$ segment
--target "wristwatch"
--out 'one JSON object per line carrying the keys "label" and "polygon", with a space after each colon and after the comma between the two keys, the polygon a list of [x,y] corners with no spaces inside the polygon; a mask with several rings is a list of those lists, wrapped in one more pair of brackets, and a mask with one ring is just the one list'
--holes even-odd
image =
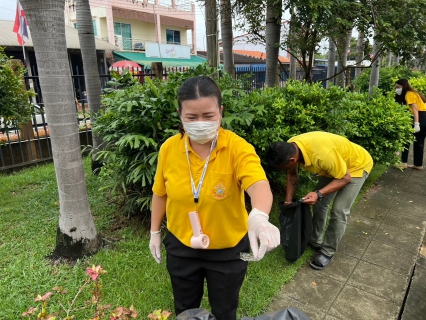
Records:
{"label": "wristwatch", "polygon": [[316,193],[318,197],[318,201],[321,201],[323,198],[323,194],[318,190],[316,190],[315,193]]}

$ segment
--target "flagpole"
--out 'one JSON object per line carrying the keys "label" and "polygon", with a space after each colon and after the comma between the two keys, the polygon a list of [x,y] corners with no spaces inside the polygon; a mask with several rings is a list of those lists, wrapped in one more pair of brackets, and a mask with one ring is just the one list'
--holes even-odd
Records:
{"label": "flagpole", "polygon": [[23,23],[25,23],[25,17],[24,20],[21,16],[19,17],[20,21],[20,30],[22,41],[22,47],[23,53],[24,65],[26,69],[26,73],[28,74],[28,70],[26,56],[24,45],[24,41],[23,36],[24,38],[23,27]]}

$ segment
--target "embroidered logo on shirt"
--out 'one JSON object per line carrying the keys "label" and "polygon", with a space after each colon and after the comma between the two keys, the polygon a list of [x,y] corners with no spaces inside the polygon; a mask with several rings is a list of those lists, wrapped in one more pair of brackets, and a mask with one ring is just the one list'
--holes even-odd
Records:
{"label": "embroidered logo on shirt", "polygon": [[227,195],[225,186],[221,183],[220,183],[214,187],[213,190],[212,194],[214,198],[218,199],[222,199],[226,197],[226,195]]}

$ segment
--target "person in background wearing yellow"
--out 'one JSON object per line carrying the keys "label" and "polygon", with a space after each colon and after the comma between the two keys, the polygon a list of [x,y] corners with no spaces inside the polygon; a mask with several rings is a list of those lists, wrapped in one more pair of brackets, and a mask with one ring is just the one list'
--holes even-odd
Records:
{"label": "person in background wearing yellow", "polygon": [[[327,267],[332,260],[341,239],[344,234],[350,209],[369,174],[373,166],[373,159],[365,149],[343,137],[332,133],[315,131],[298,135],[285,142],[278,142],[270,145],[266,153],[266,158],[270,167],[280,170],[287,170],[287,176],[285,205],[291,203],[298,183],[298,171],[300,167],[318,176],[318,182],[314,190],[302,198],[304,203],[313,205],[312,234],[309,245],[318,253],[310,263],[312,269],[321,270]],[[330,219],[327,227],[327,219],[330,205],[333,200],[333,205],[330,212]]]}
{"label": "person in background wearing yellow", "polygon": [[395,84],[395,101],[403,105],[407,105],[409,108],[414,120],[414,132],[415,140],[413,144],[413,165],[407,165],[408,159],[410,144],[405,147],[401,154],[401,163],[396,166],[399,168],[410,168],[419,170],[423,170],[423,161],[424,143],[426,136],[426,97],[412,88],[407,79],[398,79]]}
{"label": "person in background wearing yellow", "polygon": [[[273,199],[268,180],[253,147],[243,139],[232,132],[221,128],[222,113],[223,109],[220,89],[212,79],[206,76],[198,76],[187,79],[178,90],[178,110],[182,123],[180,133],[168,139],[160,148],[153,190],[151,221],[151,238],[149,246],[155,261],[161,263],[161,225],[166,214],[168,231],[163,241],[167,255],[167,266],[173,289],[175,311],[177,315],[188,309],[199,308],[203,294],[204,280],[207,282],[208,294],[212,314],[219,320],[235,320],[236,316],[240,289],[246,273],[248,262],[240,259],[240,253],[250,253],[250,247],[255,258],[260,259],[268,252],[280,244],[280,234],[278,229],[268,221]],[[191,240],[196,235],[191,226],[189,213],[197,212],[202,233],[208,237],[209,241],[202,242],[203,247]],[[245,205],[244,190],[250,197],[252,209],[248,216]]]}

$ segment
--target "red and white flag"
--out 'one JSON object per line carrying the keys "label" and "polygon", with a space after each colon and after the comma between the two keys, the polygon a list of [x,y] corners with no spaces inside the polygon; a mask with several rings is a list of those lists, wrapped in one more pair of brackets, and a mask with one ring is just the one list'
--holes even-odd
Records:
{"label": "red and white flag", "polygon": [[15,20],[13,30],[13,32],[17,33],[17,39],[19,44],[22,45],[29,40],[28,37],[28,29],[27,27],[28,25],[26,17],[19,0],[17,2],[17,6]]}

